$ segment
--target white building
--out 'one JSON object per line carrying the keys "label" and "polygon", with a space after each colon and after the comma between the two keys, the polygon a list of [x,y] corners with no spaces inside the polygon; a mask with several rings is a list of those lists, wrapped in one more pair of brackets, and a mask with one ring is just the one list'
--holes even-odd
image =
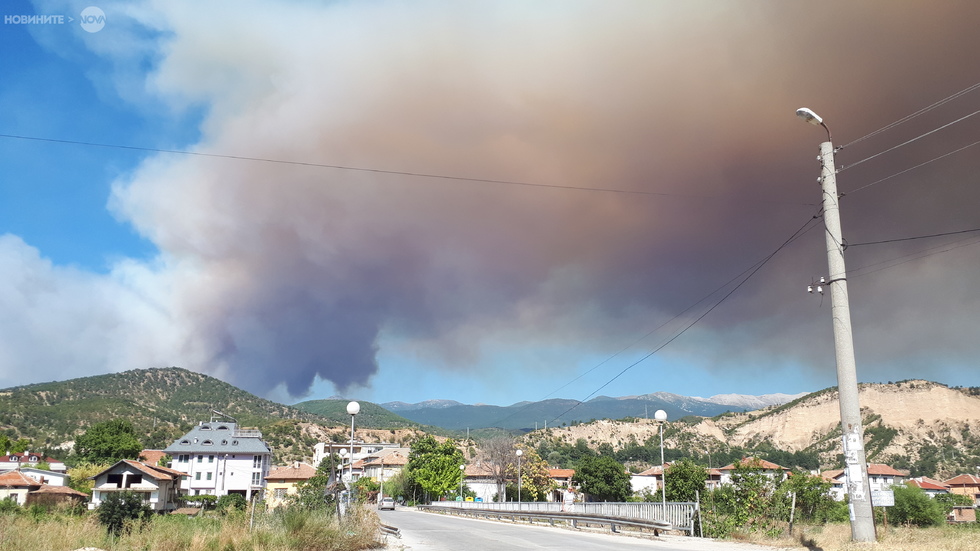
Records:
{"label": "white building", "polygon": [[260,493],[265,485],[265,479],[270,469],[272,453],[267,444],[263,441],[261,432],[257,430],[241,430],[232,422],[213,422],[201,423],[164,450],[173,457],[172,468],[188,474],[181,484],[181,489],[186,491],[188,495],[210,495],[221,496],[231,494],[240,494],[250,501],[254,493]]}
{"label": "white building", "polygon": [[0,457],[0,471],[28,468],[37,468],[39,464],[47,464],[50,471],[63,473],[67,472],[66,465],[60,461],[50,457],[46,457],[28,451],[20,453],[13,453],[6,455]]}
{"label": "white building", "polygon": [[89,509],[96,509],[109,494],[117,492],[133,492],[141,496],[143,502],[155,511],[170,511],[176,509],[180,494],[179,485],[183,472],[165,467],[151,465],[131,460],[121,460],[93,477],[94,483]]}

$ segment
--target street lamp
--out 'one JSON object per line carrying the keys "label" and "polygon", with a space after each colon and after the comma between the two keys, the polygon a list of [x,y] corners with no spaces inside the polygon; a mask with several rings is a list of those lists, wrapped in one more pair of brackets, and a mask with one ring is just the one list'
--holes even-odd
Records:
{"label": "street lamp", "polygon": [[349,489],[348,498],[350,498],[353,490],[353,473],[354,451],[354,419],[361,409],[359,403],[355,401],[352,401],[347,404],[346,409],[347,413],[351,416],[350,452],[350,483],[351,487]]}
{"label": "street lamp", "polygon": [[666,483],[665,476],[666,468],[665,470],[664,449],[663,436],[664,424],[667,420],[667,413],[661,409],[655,412],[655,419],[659,425],[660,431],[661,470],[662,500],[662,513],[666,518],[666,506],[665,489]]}
{"label": "street lamp", "polygon": [[521,458],[523,454],[523,449],[517,449],[515,453],[517,457],[518,469],[518,509],[520,509],[521,499],[522,478],[521,473]]}
{"label": "street lamp", "polygon": [[822,205],[829,271],[827,284],[831,292],[831,307],[834,336],[843,446],[852,533],[852,542],[875,542],[876,538],[864,444],[848,297],[841,231],[834,151],[830,130],[820,117],[809,108],[799,108],[796,113],[799,117],[809,123],[823,127],[827,132],[828,141],[820,143],[821,181],[823,198]]}
{"label": "street lamp", "polygon": [[461,472],[460,479],[460,485],[459,500],[462,504],[463,498],[462,494],[463,492],[463,484],[465,476],[465,463],[459,466],[460,472]]}

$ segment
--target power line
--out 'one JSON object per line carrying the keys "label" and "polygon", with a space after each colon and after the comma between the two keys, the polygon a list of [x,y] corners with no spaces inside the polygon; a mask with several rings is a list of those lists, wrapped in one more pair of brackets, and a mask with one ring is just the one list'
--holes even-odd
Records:
{"label": "power line", "polygon": [[843,172],[845,170],[852,168],[877,157],[902,147],[946,128],[976,115],[980,113],[980,109],[960,118],[899,144],[846,166],[842,166],[838,168],[837,173]]}
{"label": "power line", "polygon": [[848,192],[850,194],[857,192],[882,182],[906,173],[959,152],[974,146],[980,144],[980,140],[952,151],[899,172],[872,182]]}
{"label": "power line", "polygon": [[976,232],[980,232],[980,228],[975,229],[961,230],[936,234],[924,235],[878,241],[848,244],[847,247],[852,247],[883,244],[890,243],[923,239],[970,233]]}
{"label": "power line", "polygon": [[[980,238],[972,237],[974,238],[967,238],[945,245],[934,246],[926,249],[864,266],[850,271],[849,278],[854,279],[885,270],[896,267],[900,265],[931,256],[951,251],[960,248],[980,244]],[[888,264],[877,269],[869,270],[871,268],[884,264]]]}
{"label": "power line", "polygon": [[[9,134],[0,134],[0,138],[14,139],[82,146],[201,157],[241,161],[245,161],[359,172],[420,178],[425,178],[475,183],[590,192],[613,193],[617,194],[717,200],[725,200],[727,198],[698,195],[691,195],[648,191],[538,183],[515,180],[508,180],[429,173],[350,166],[316,162],[279,159],[273,158],[172,149],[50,138]],[[761,199],[755,199],[754,202],[791,205],[814,206],[808,203],[785,202]]]}
{"label": "power line", "polygon": [[780,251],[812,228],[807,228],[818,218],[815,216],[810,219],[772,252],[748,270],[749,274],[732,289],[676,334],[650,352],[626,367],[583,399],[553,419],[553,422],[558,420],[584,403],[635,366],[643,362],[670,344],[685,333],[723,303],[747,282]]}
{"label": "power line", "polygon": [[865,140],[891,129],[933,109],[938,107],[961,96],[980,88],[980,82],[966,88],[932,104],[883,127],[864,136],[854,140],[838,148],[842,149],[854,144]]}

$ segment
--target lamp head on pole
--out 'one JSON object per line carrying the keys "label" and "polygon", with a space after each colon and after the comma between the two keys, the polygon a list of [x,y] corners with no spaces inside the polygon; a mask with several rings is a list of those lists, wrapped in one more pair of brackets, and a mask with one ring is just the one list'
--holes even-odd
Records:
{"label": "lamp head on pole", "polygon": [[818,116],[815,112],[808,108],[804,107],[796,111],[797,116],[807,122],[816,126],[820,126],[823,122],[822,118]]}
{"label": "lamp head on pole", "polygon": [[661,409],[656,411],[654,417],[657,422],[666,422],[667,418],[667,413],[663,410]]}
{"label": "lamp head on pole", "polygon": [[517,449],[515,453],[517,457],[521,457],[523,454],[523,450],[521,449]]}
{"label": "lamp head on pole", "polygon": [[358,402],[352,401],[347,404],[346,410],[348,414],[353,416],[358,414],[360,410],[360,406]]}
{"label": "lamp head on pole", "polygon": [[827,132],[828,136],[828,140],[832,140],[830,129],[824,124],[823,119],[812,110],[805,107],[797,109],[796,113],[798,117],[807,122],[816,126],[822,126]]}

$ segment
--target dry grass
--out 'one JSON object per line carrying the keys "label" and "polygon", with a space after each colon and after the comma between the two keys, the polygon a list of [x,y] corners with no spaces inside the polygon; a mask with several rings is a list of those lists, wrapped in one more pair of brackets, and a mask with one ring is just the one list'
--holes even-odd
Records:
{"label": "dry grass", "polygon": [[923,551],[977,551],[980,547],[980,524],[973,523],[965,525],[922,528],[901,526],[877,527],[878,543],[872,544],[851,542],[851,532],[849,523],[818,526],[795,527],[793,536],[786,535],[774,540],[761,537],[750,537],[738,538],[744,541],[792,549],[807,549],[811,551]]}
{"label": "dry grass", "polygon": [[49,515],[37,518],[21,514],[0,514],[0,549],[15,549],[19,551],[66,551],[89,547],[112,551],[339,551],[353,551],[377,547],[378,521],[372,510],[358,510],[353,517],[342,522],[323,514],[300,513],[296,514],[265,514],[256,516],[254,528],[249,529],[250,518],[244,514],[221,517],[189,519],[177,516],[157,516],[147,524],[115,537],[109,536],[93,515],[72,516],[62,515]]}

